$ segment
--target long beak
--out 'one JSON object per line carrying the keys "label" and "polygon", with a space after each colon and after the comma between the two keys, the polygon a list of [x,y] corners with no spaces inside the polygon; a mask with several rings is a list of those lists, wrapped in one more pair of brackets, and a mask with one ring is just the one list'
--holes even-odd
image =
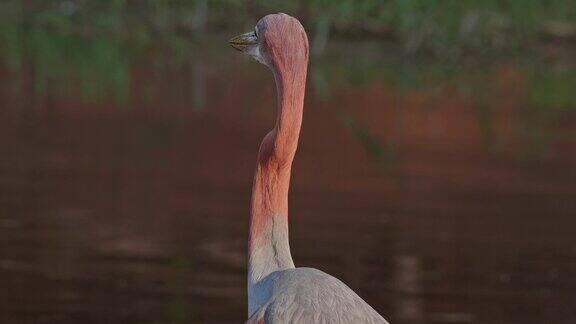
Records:
{"label": "long beak", "polygon": [[254,32],[250,32],[234,37],[229,40],[229,44],[234,48],[237,50],[244,52],[248,47],[252,45],[256,45],[258,42],[258,40]]}

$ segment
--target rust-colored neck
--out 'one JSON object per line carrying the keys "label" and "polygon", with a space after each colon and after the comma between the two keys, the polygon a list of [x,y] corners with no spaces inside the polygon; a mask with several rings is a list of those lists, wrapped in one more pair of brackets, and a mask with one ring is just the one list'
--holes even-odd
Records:
{"label": "rust-colored neck", "polygon": [[260,147],[252,192],[249,246],[249,285],[255,283],[273,271],[293,267],[288,241],[288,196],[292,161],[296,152],[301,125],[307,68],[307,59],[297,64],[293,64],[289,70],[278,66],[272,67],[277,88],[278,102],[278,110],[276,124],[273,130],[266,135]]}
{"label": "rust-colored neck", "polygon": [[276,215],[287,216],[288,203],[288,194],[291,166],[297,148],[302,119],[303,104],[306,70],[297,82],[291,78],[286,79],[275,73],[275,80],[277,85],[278,99],[278,110],[276,124],[273,130],[267,134],[261,144],[257,164],[252,196],[251,238],[258,234],[269,217]]}

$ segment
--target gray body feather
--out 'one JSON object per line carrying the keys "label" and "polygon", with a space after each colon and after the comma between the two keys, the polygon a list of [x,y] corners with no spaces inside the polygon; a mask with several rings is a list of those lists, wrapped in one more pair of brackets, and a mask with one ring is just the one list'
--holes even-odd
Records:
{"label": "gray body feather", "polygon": [[388,323],[376,311],[340,280],[319,270],[311,268],[292,268],[271,273],[259,283],[258,289],[263,294],[259,297],[267,299],[248,321],[248,323],[374,323]]}

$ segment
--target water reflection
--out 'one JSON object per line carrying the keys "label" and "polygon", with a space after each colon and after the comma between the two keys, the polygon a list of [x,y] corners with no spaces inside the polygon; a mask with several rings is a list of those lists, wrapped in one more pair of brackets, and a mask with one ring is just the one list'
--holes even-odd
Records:
{"label": "water reflection", "polygon": [[423,303],[418,295],[422,293],[421,280],[421,263],[417,257],[409,255],[399,255],[396,259],[396,276],[395,281],[398,291],[405,295],[397,299],[397,305],[395,305],[397,314],[396,317],[404,323],[417,323],[422,321],[424,317]]}
{"label": "water reflection", "polygon": [[[249,193],[258,142],[273,123],[275,98],[272,78],[263,67],[247,63],[226,48],[227,35],[197,37],[193,42],[177,36],[152,42],[62,35],[33,29],[17,31],[3,48],[0,89],[0,284],[3,288],[0,316],[1,322],[238,322],[245,318],[245,255]],[[573,304],[576,249],[573,238],[575,203],[575,130],[574,63],[562,56],[544,60],[538,55],[525,62],[513,56],[483,64],[406,58],[393,46],[369,41],[352,44],[335,40],[312,65],[301,146],[295,165],[291,206],[294,257],[298,264],[317,267],[340,277],[394,322],[419,323],[489,322],[508,323],[560,322],[576,319]]]}

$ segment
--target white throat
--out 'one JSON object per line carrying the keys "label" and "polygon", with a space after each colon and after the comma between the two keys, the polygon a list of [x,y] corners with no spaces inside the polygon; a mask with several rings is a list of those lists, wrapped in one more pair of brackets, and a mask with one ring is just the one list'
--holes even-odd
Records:
{"label": "white throat", "polygon": [[260,44],[248,48],[246,51],[246,55],[247,54],[253,58],[260,63],[270,67],[264,58],[262,54]]}
{"label": "white throat", "polygon": [[260,236],[254,239],[249,257],[248,276],[248,312],[250,316],[257,310],[269,299],[271,292],[271,286],[267,283],[271,282],[270,277],[274,277],[274,272],[295,267],[291,255],[289,246],[287,216],[272,216]]}

